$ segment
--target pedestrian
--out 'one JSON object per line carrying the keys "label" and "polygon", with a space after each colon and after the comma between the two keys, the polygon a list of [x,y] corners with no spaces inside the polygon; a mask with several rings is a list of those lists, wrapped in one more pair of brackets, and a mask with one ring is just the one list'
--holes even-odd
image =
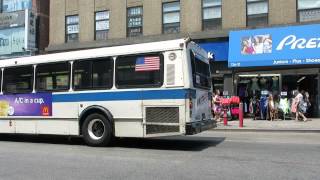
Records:
{"label": "pedestrian", "polygon": [[273,95],[271,94],[269,94],[268,101],[268,109],[269,111],[270,121],[273,121],[275,119],[276,115],[276,110],[275,103],[273,97]]}
{"label": "pedestrian", "polygon": [[213,107],[214,117],[215,115],[214,119],[219,122],[222,120],[220,119],[221,113],[221,102],[220,91],[221,90],[217,89],[214,94],[213,99]]}
{"label": "pedestrian", "polygon": [[306,91],[302,91],[303,99],[303,108],[305,112],[304,113],[306,117],[308,114],[309,113],[307,113],[311,106],[311,103],[309,97],[310,97],[308,92]]}
{"label": "pedestrian", "polygon": [[[301,94],[298,90],[296,94],[296,95],[294,99],[294,100],[296,107],[296,116],[295,120],[297,121],[299,120],[299,116],[301,116],[303,119],[303,121],[307,121],[307,119],[304,114],[306,111],[306,107],[304,101],[304,99],[302,93]],[[303,91],[302,91],[303,93],[305,92]]]}

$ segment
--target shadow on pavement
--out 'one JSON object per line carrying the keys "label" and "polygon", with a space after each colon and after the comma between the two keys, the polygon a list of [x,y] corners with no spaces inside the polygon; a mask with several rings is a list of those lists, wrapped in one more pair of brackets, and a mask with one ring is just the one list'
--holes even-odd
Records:
{"label": "shadow on pavement", "polygon": [[168,137],[160,138],[145,139],[131,138],[125,138],[117,140],[113,145],[113,147],[132,148],[142,149],[163,150],[189,151],[201,151],[210,147],[214,147],[223,142],[226,139],[223,137],[199,137],[184,136],[180,137],[174,137],[166,138]]}
{"label": "shadow on pavement", "polygon": [[39,135],[19,134],[0,134],[0,141],[16,142],[35,143],[57,144],[74,145],[85,145],[85,143],[82,139],[81,137],[60,136],[58,135]]}
{"label": "shadow on pavement", "polygon": [[[174,137],[148,138],[149,139],[137,138],[118,138],[112,143],[111,147],[114,148],[120,147],[123,148],[150,149],[157,150],[166,150],[189,151],[201,151],[205,149],[210,147],[214,147],[223,142],[226,139],[223,137],[208,137],[186,136],[176,136]],[[0,134],[0,141],[14,142],[31,143],[59,144],[64,145],[86,145],[81,137],[60,136],[54,135],[35,135],[13,134]]]}

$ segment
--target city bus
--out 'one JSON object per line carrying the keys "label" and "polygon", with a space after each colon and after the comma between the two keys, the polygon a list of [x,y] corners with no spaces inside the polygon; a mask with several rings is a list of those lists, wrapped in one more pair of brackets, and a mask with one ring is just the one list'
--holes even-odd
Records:
{"label": "city bus", "polygon": [[115,137],[136,137],[143,138],[179,135],[192,135],[209,129],[216,126],[211,111],[211,93],[210,68],[207,52],[202,49],[195,43],[188,39],[177,39],[164,41],[81,50],[1,60],[0,66],[1,70],[0,77],[1,81],[0,100],[0,134],[6,133],[81,136],[89,146],[107,146]]}

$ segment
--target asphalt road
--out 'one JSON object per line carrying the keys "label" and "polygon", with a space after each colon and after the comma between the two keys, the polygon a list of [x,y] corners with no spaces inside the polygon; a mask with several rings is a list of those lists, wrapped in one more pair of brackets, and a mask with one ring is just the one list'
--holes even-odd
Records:
{"label": "asphalt road", "polygon": [[216,132],[210,131],[195,136],[163,138],[157,139],[122,139],[111,147],[96,148],[86,146],[81,139],[75,138],[70,141],[65,137],[12,136],[0,135],[0,180],[41,180],[48,179],[52,180],[75,179],[79,180],[104,179],[127,179],[142,180],[157,179],[161,180],[182,179],[186,180],[205,179],[242,179],[246,180],[255,179],[298,179],[320,179],[320,134],[296,133],[266,133]]}

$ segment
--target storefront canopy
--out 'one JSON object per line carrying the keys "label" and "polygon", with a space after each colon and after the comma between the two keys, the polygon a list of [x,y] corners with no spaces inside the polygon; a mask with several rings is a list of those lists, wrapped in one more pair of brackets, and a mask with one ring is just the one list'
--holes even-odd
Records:
{"label": "storefront canopy", "polygon": [[230,32],[229,39],[229,46],[228,67],[241,67],[264,66],[296,65],[309,64],[320,64],[320,24],[315,24],[311,25],[294,26],[275,28],[269,28],[250,30],[234,31]]}
{"label": "storefront canopy", "polygon": [[229,43],[226,41],[222,41],[224,42],[215,42],[199,43],[200,46],[208,52],[208,55],[210,59],[214,59],[214,61],[227,61],[228,59],[228,55]]}

